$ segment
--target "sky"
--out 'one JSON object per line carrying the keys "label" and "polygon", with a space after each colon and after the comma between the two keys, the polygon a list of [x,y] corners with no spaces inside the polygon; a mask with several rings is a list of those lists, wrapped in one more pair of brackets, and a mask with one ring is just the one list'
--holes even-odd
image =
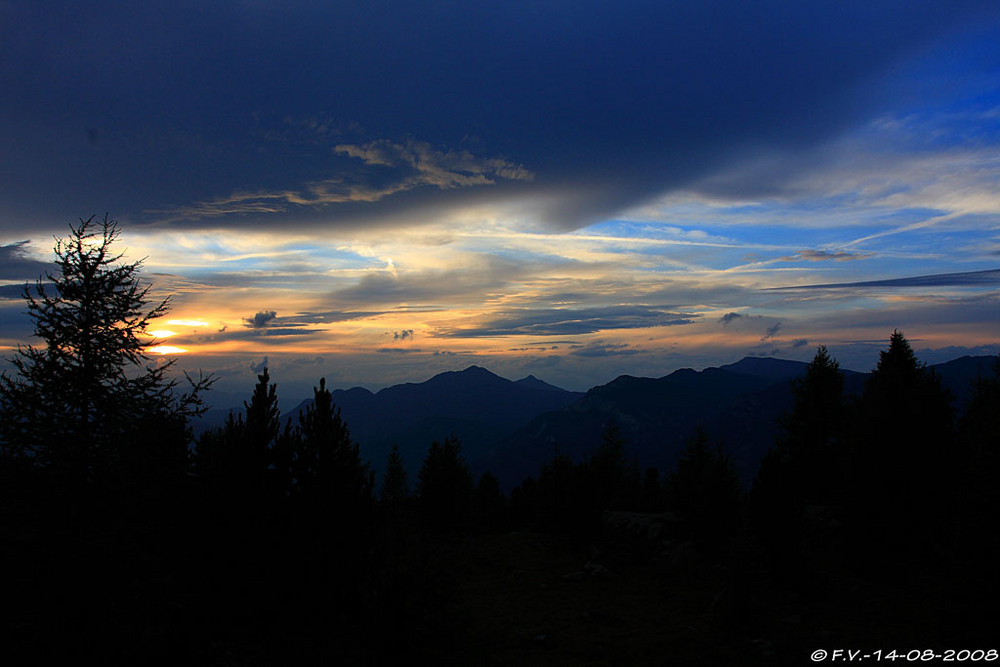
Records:
{"label": "sky", "polygon": [[291,1],[0,2],[0,349],[33,342],[20,288],[51,268],[55,239],[81,218],[108,215],[122,224],[121,246],[160,296],[172,295],[172,311],[155,325],[157,352],[180,368],[217,373],[220,392],[247,393],[265,364],[281,388],[303,397],[322,375],[331,387],[383,387],[477,364],[512,380],[530,374],[569,389],[584,390],[624,374],[658,377],[683,367],[717,366],[751,355],[807,360],[824,344],[846,369],[870,370],[894,329],[902,330],[925,362],[1000,352],[1000,5],[994,1],[618,2]]}

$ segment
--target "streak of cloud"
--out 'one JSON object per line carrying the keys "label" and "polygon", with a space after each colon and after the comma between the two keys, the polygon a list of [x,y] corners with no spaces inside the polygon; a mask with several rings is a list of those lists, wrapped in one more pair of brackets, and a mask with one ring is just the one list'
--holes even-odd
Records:
{"label": "streak of cloud", "polygon": [[922,287],[970,287],[1000,285],[1000,269],[989,270],[917,276],[880,280],[802,285],[771,288],[773,290],[816,290],[862,288],[899,288]]}
{"label": "streak of cloud", "polygon": [[616,306],[573,309],[521,309],[504,311],[488,317],[480,325],[465,327],[443,327],[435,331],[435,335],[446,337],[478,337],[511,335],[556,336],[589,334],[605,330],[679,326],[692,324],[699,318],[699,314],[678,312],[658,307],[638,306]]}
{"label": "streak of cloud", "polygon": [[781,322],[777,322],[769,327],[761,338],[761,341],[767,341],[772,339],[776,337],[781,328],[782,324]]}

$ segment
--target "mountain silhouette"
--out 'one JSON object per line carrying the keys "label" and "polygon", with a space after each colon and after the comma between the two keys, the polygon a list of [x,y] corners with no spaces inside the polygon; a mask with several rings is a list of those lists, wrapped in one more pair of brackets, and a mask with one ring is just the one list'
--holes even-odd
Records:
{"label": "mountain silhouette", "polygon": [[[653,466],[664,472],[673,469],[682,450],[701,428],[713,442],[722,443],[735,465],[743,483],[748,485],[755,475],[762,456],[774,442],[779,430],[779,418],[793,406],[792,381],[805,373],[806,362],[749,356],[735,363],[701,370],[682,369],[660,378],[619,377],[605,385],[592,388],[579,400],[558,410],[539,415],[493,449],[480,464],[492,470],[506,490],[533,474],[556,454],[566,455],[578,463],[597,451],[605,425],[614,421],[627,443],[628,456],[634,456],[642,468]],[[963,357],[931,368],[942,377],[942,384],[953,392],[956,408],[960,410],[968,396],[971,383],[978,375],[989,376],[996,356]],[[859,396],[869,374],[843,370],[845,394]]]}
{"label": "mountain silhouette", "polygon": [[[364,457],[380,472],[393,445],[398,443],[405,467],[413,481],[430,444],[454,434],[462,441],[462,453],[475,474],[490,470],[507,491],[560,453],[580,462],[597,450],[605,424],[615,421],[627,443],[628,452],[643,468],[653,466],[664,472],[672,469],[681,451],[700,427],[713,441],[722,443],[746,485],[754,478],[760,459],[778,435],[778,420],[792,405],[792,381],[805,373],[805,362],[750,356],[734,363],[697,371],[686,367],[659,378],[622,376],[582,393],[563,390],[531,375],[513,382],[478,366],[440,373],[423,382],[395,385],[374,393],[361,387],[334,390],[332,396]],[[967,356],[931,366],[952,394],[957,411],[961,412],[976,376],[990,377],[996,356]],[[870,374],[844,370],[846,394],[859,396]],[[295,422],[311,398],[281,416]],[[209,417],[221,421],[230,410],[211,410]]]}
{"label": "mountain silhouette", "polygon": [[[395,385],[374,393],[362,388],[332,391],[332,396],[350,430],[353,439],[361,445],[361,455],[380,471],[393,445],[397,443],[405,466],[413,480],[431,442],[440,441],[453,434],[461,440],[463,454],[476,470],[485,453],[523,424],[542,413],[562,408],[583,395],[561,389],[531,376],[515,382],[501,377],[479,366],[471,366],[463,370],[443,372],[424,382]],[[281,418],[296,417],[312,399],[308,399]]]}

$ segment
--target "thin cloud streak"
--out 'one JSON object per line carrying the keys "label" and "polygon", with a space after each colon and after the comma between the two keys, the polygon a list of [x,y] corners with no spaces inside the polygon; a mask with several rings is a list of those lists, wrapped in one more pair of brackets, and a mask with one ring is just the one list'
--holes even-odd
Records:
{"label": "thin cloud streak", "polygon": [[939,274],[892,279],[852,282],[804,285],[769,288],[774,291],[783,290],[833,289],[856,288],[870,288],[893,287],[899,288],[920,287],[943,287],[958,286],[967,287],[1000,285],[1000,269],[987,270],[961,273]]}

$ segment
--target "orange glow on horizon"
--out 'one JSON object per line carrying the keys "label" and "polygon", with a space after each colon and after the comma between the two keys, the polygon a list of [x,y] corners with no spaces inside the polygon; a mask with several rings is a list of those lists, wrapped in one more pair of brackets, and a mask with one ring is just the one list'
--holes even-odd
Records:
{"label": "orange glow on horizon", "polygon": [[179,354],[183,354],[187,352],[187,349],[174,346],[163,345],[148,348],[148,351],[158,355]]}
{"label": "orange glow on horizon", "polygon": [[210,326],[208,322],[200,320],[173,319],[166,322],[170,325],[180,326],[201,327],[205,327]]}

